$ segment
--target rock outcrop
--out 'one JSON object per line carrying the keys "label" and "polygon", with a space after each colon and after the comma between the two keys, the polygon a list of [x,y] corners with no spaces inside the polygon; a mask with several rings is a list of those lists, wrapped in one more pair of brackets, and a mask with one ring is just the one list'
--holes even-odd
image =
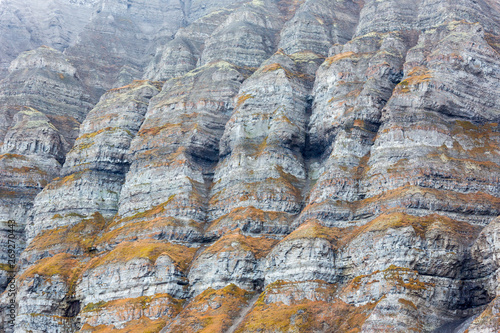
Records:
{"label": "rock outcrop", "polygon": [[[25,228],[29,211],[32,207],[35,196],[49,183],[58,176],[66,156],[77,136],[79,123],[84,119],[93,102],[92,97],[79,79],[75,69],[59,51],[44,46],[37,49],[22,53],[10,64],[8,76],[0,82],[1,89],[0,96],[0,218],[2,224],[0,235],[0,242],[2,246],[0,253],[0,289],[4,290],[9,268],[10,250],[15,250],[15,262],[19,257],[25,246]],[[8,247],[8,238],[11,230],[6,226],[9,220],[16,221],[15,235],[17,240],[14,249]]]}
{"label": "rock outcrop", "polygon": [[[73,18],[63,10],[59,32],[38,39],[29,37],[46,30],[42,24],[26,24],[27,8],[17,14],[18,37],[1,36],[11,42],[0,48],[9,63],[9,73],[0,83],[0,150],[0,240],[5,246],[9,235],[8,219],[18,222],[14,232],[18,239],[15,301],[17,314],[14,327],[7,323],[8,292],[1,294],[1,324],[6,332],[330,332],[495,332],[499,331],[500,279],[500,6],[494,0],[431,0],[179,1],[181,0],[69,2],[89,10],[76,15],[74,28],[64,25]],[[1,249],[0,288],[10,282],[9,252]],[[46,46],[20,54],[19,42],[31,38],[32,49],[42,40],[65,53]],[[16,21],[2,11],[20,4],[6,0],[0,3],[0,22]]]}
{"label": "rock outcrop", "polygon": [[47,45],[62,51],[74,43],[92,15],[99,0],[50,0],[36,3],[19,0],[3,0],[0,5],[0,79],[4,78],[8,73],[9,64],[22,52],[31,50],[43,45]]}

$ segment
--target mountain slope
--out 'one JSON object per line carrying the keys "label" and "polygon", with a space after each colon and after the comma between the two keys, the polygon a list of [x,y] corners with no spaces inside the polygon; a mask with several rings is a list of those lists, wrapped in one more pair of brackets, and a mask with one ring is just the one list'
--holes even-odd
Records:
{"label": "mountain slope", "polygon": [[[29,29],[30,48],[49,44],[26,52],[12,45],[0,50],[9,72],[2,81],[0,180],[0,213],[5,224],[0,233],[4,246],[8,237],[7,219],[18,221],[16,319],[14,328],[7,324],[8,292],[1,294],[2,323],[6,332],[227,332],[459,332],[498,332],[498,303],[500,187],[500,6],[494,0],[412,0],[200,1],[160,0],[151,2],[104,0],[53,5],[59,8],[79,5],[93,10],[77,14],[82,25],[58,25],[60,39],[48,34],[38,19],[0,25],[9,31]],[[20,0],[0,2],[0,22],[12,20],[10,6],[19,6]],[[8,252],[2,249],[2,291],[8,283]],[[28,6],[16,14],[23,18],[36,8]],[[74,19],[60,8],[63,22]]]}

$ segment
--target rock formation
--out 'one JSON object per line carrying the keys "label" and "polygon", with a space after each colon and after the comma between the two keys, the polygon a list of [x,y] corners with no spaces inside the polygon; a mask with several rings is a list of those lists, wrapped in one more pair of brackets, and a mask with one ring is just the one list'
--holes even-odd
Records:
{"label": "rock formation", "polygon": [[[49,1],[42,5],[5,0],[0,2],[0,245],[0,324],[4,332],[433,332],[498,332],[500,328],[500,52],[500,6],[496,0],[365,0],[141,1],[137,0]],[[15,270],[9,264],[8,238],[16,236]],[[10,303],[15,304],[16,319],[12,324],[8,315]],[[6,288],[13,283],[17,288],[14,297]],[[8,225],[9,219],[17,222],[13,230]]]}

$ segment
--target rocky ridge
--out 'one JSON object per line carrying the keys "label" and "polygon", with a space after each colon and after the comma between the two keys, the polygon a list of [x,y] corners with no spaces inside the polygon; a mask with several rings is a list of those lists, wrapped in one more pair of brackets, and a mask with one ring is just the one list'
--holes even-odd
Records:
{"label": "rocky ridge", "polygon": [[[19,55],[10,65],[9,75],[0,82],[3,120],[1,156],[2,220],[19,220],[18,234],[27,243],[17,266],[17,317],[14,329],[1,319],[6,331],[63,332],[149,331],[154,332],[385,332],[498,332],[498,230],[500,210],[499,151],[500,8],[494,0],[344,1],[323,0],[289,1],[253,1],[243,2],[156,1],[151,3],[102,1],[64,53],[45,47]],[[7,281],[7,267],[0,277],[3,287]],[[2,294],[3,312],[9,298]],[[7,228],[1,229],[4,244]]]}

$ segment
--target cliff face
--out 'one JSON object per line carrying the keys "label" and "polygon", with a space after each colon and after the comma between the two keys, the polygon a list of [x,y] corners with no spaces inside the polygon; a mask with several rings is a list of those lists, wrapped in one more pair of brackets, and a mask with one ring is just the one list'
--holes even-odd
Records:
{"label": "cliff face", "polygon": [[366,0],[142,1],[136,0],[50,1],[38,6],[14,0],[0,1],[0,231],[0,290],[4,291],[10,279],[7,220],[16,220],[16,325],[8,324],[9,292],[2,293],[0,324],[6,332],[384,332],[499,332],[500,238],[500,5],[495,0]]}

